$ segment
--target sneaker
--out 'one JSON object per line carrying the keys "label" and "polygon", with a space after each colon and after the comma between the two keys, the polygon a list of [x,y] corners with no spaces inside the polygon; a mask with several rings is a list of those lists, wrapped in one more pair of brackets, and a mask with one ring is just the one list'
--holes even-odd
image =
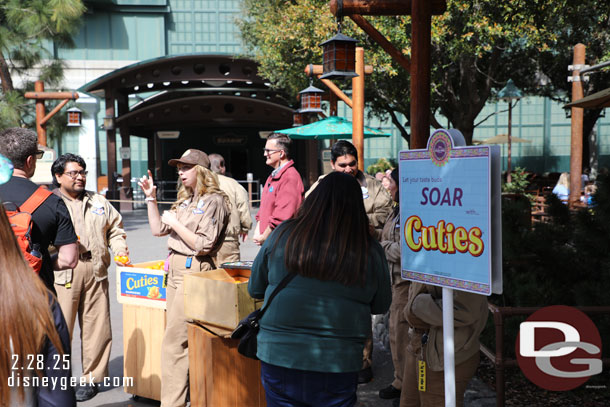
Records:
{"label": "sneaker", "polygon": [[367,368],[360,370],[358,374],[358,384],[364,384],[369,382],[372,380],[373,376],[372,368],[371,367],[367,367]]}
{"label": "sneaker", "polygon": [[393,386],[390,383],[390,385],[380,390],[379,391],[379,397],[382,399],[393,399],[400,398],[401,392],[401,390],[397,389]]}
{"label": "sneaker", "polygon": [[91,399],[97,395],[99,390],[98,385],[94,383],[92,386],[90,385],[81,386],[77,387],[76,394],[75,392],[76,400],[76,401],[81,402],[86,401]]}

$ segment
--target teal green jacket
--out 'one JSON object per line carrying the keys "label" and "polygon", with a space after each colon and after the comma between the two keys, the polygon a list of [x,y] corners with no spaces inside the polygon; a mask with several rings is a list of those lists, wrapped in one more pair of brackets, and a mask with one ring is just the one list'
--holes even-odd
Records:
{"label": "teal green jacket", "polygon": [[[276,296],[260,322],[257,356],[260,360],[273,365],[302,370],[325,372],[355,372],[361,369],[364,342],[371,330],[371,314],[383,314],[388,310],[391,302],[391,290],[390,275],[384,253],[379,243],[371,239],[368,258],[368,266],[365,286],[348,286],[335,282],[323,281],[298,275]],[[276,229],[265,242],[254,261],[248,287],[250,295],[254,298],[265,298],[265,303],[276,287],[288,272],[284,265],[284,247],[289,233],[284,233],[279,242],[275,245],[279,232],[285,228],[285,224]]]}

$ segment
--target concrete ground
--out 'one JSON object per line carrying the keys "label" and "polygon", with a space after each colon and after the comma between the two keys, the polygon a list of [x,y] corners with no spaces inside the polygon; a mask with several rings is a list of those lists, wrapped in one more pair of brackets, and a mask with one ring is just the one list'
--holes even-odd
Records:
{"label": "concrete ground", "polygon": [[[109,376],[113,382],[113,386],[101,389],[99,394],[91,400],[77,404],[84,407],[133,407],[158,406],[160,402],[141,398],[134,399],[131,395],[124,392],[121,382],[123,375],[123,351],[122,306],[117,302],[116,287],[116,269],[113,264],[109,271],[111,319],[113,338],[109,369]],[[124,214],[124,221],[131,260],[135,263],[160,259],[164,258],[167,252],[166,245],[167,238],[156,238],[151,235],[145,210],[140,210]],[[378,391],[389,384],[393,378],[393,367],[389,351],[376,341],[374,350],[373,363],[374,379],[370,383],[359,386],[357,407],[392,407],[392,400],[383,400],[378,397]],[[472,382],[467,392],[465,405],[469,407],[495,407],[495,393],[475,377]],[[82,370],[80,350],[80,330],[77,323],[74,332],[72,347],[73,351],[72,364],[73,375],[78,377]],[[241,246],[242,260],[254,260],[259,248],[249,240]]]}

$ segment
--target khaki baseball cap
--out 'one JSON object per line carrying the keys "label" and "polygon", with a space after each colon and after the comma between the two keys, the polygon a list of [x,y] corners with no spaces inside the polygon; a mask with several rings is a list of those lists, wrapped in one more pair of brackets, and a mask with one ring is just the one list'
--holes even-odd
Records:
{"label": "khaki baseball cap", "polygon": [[187,149],[180,158],[176,159],[172,159],[167,163],[171,166],[177,166],[178,163],[195,165],[199,165],[204,167],[208,169],[210,168],[210,161],[208,155],[202,151],[195,149]]}

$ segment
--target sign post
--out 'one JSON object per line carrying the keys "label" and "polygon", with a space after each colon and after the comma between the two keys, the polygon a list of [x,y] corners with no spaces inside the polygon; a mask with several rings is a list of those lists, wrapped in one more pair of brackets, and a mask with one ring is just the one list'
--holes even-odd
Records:
{"label": "sign post", "polygon": [[482,146],[466,147],[460,131],[439,129],[431,136],[426,149],[401,151],[399,157],[401,227],[401,267],[403,279],[442,287],[445,394],[445,406],[455,406],[455,381],[453,289],[484,295],[502,292],[500,150],[499,146]]}

